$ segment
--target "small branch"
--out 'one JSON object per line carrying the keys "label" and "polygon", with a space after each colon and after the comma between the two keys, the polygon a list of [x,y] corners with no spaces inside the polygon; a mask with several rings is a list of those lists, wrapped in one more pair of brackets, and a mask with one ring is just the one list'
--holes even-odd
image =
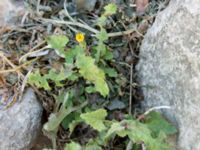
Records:
{"label": "small branch", "polygon": [[31,73],[33,68],[31,68],[25,76],[22,82],[21,88],[19,92],[19,100],[21,100],[23,95],[24,90],[28,80],[28,78]]}
{"label": "small branch", "polygon": [[16,66],[12,69],[4,70],[0,71],[0,74],[11,73],[12,72],[16,72],[20,74],[23,78],[24,80],[24,76],[19,70],[24,67],[28,65],[37,59],[33,59],[33,60],[28,61],[25,63],[19,66]]}
{"label": "small branch", "polygon": [[144,36],[135,29],[130,29],[128,30],[119,32],[109,33],[108,34],[109,37],[114,37],[119,36],[128,35],[134,32],[136,32],[141,36],[143,37]]}
{"label": "small branch", "polygon": [[[67,9],[67,0],[64,1],[64,7],[63,5],[64,9],[64,14],[68,17],[70,21],[75,22],[77,21],[73,19],[70,15]],[[77,30],[69,25],[68,26],[69,28],[76,33],[78,33],[78,30]]]}
{"label": "small branch", "polygon": [[[83,28],[95,34],[99,33],[99,31],[93,28],[88,25],[82,23],[69,21],[56,20],[52,19],[39,18],[36,20],[48,23],[57,24],[68,25],[66,26],[70,25],[73,26],[77,26],[81,28]],[[127,35],[132,33],[135,32],[141,36],[144,36],[135,29],[129,29],[129,30],[117,32],[109,33],[108,34],[109,37],[113,37]]]}
{"label": "small branch", "polygon": [[50,19],[40,18],[37,20],[42,21],[48,23],[56,24],[60,24],[67,25],[77,26],[81,28],[83,28],[96,34],[97,33],[99,33],[99,31],[87,25],[77,22],[66,21],[56,20]]}
{"label": "small branch", "polygon": [[38,15],[40,12],[40,4],[41,0],[37,0],[37,4],[36,9]]}
{"label": "small branch", "polygon": [[144,116],[149,114],[151,112],[155,110],[164,109],[171,109],[171,107],[169,106],[155,106],[157,107],[153,107],[148,110],[143,114]]}
{"label": "small branch", "polygon": [[[14,69],[10,69],[14,71],[11,71],[11,72],[15,71],[13,72],[17,72],[19,76],[20,75],[23,79],[24,77],[24,75],[19,71],[18,70],[17,68],[16,70],[17,66],[16,66],[8,59],[7,59],[6,55],[5,57],[3,52],[0,52],[0,57],[4,58],[2,59],[5,60],[7,63],[8,64]],[[0,75],[2,73],[8,73],[9,71],[7,70],[2,70],[4,71],[0,71]],[[7,71],[8,71],[8,72],[7,72]]]}
{"label": "small branch", "polygon": [[[133,93],[132,95],[133,89],[133,85],[132,87],[133,81],[133,63],[131,63],[130,72],[130,91],[129,104],[129,113],[131,116],[132,112],[132,97]],[[131,44],[130,43],[129,41],[129,46],[132,56],[134,53],[134,51]]]}
{"label": "small branch", "polygon": [[131,64],[130,73],[130,90],[129,103],[129,112],[130,116],[132,113],[132,95],[133,89],[132,85],[133,81],[133,64]]}
{"label": "small branch", "polygon": [[33,50],[37,49],[45,44],[46,44],[46,40],[45,40],[41,42],[35,46],[31,49],[30,48],[29,52],[35,51]]}
{"label": "small branch", "polygon": [[35,51],[31,51],[20,57],[19,62],[20,63],[26,60],[26,58],[27,58],[32,55],[35,54],[36,54],[45,50],[51,47],[46,46],[40,49]]}
{"label": "small branch", "polygon": [[66,16],[73,22],[75,22],[75,21],[70,15],[67,9],[67,0],[65,0],[64,3],[64,8]]}

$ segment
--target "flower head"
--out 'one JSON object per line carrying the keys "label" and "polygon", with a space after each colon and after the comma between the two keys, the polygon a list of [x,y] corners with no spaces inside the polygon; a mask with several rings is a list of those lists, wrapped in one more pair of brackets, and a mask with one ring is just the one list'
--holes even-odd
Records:
{"label": "flower head", "polygon": [[76,41],[80,43],[84,41],[84,37],[85,38],[83,33],[77,33],[76,36]]}

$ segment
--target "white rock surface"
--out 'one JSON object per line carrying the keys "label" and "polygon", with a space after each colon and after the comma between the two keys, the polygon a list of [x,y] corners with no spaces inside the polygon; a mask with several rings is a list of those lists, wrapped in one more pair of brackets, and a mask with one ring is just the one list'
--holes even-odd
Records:
{"label": "white rock surface", "polygon": [[140,60],[137,68],[140,84],[144,86],[143,91],[145,99],[144,103],[145,107],[151,107],[164,105],[168,105],[172,106],[172,110],[163,110],[163,113],[174,123],[178,126],[180,131],[178,141],[181,150],[200,150],[200,0],[171,0],[169,6],[162,12],[158,15],[153,26],[149,30],[144,39],[141,47],[140,56]]}
{"label": "white rock surface", "polygon": [[23,4],[23,0],[0,0],[0,28],[1,26],[10,25],[16,25],[17,20],[16,19],[20,16],[22,16],[25,11],[24,5]]}
{"label": "white rock surface", "polygon": [[38,133],[40,130],[41,124],[42,108],[39,102],[38,102],[33,90],[32,89],[28,89],[25,93],[21,101],[19,101],[16,103],[10,108],[6,110],[0,110],[0,150],[30,150],[30,149],[33,145]]}

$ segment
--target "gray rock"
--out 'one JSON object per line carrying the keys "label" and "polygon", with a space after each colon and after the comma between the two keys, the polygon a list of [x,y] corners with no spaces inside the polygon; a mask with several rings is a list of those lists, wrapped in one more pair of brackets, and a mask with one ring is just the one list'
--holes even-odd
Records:
{"label": "gray rock", "polygon": [[23,2],[23,0],[0,0],[0,27],[3,26],[11,25],[15,25],[16,27],[16,23],[19,23],[18,18],[24,14],[25,10]]}
{"label": "gray rock", "polygon": [[28,89],[25,93],[21,101],[16,102],[13,106],[6,110],[0,110],[0,150],[30,150],[30,149],[33,145],[37,135],[40,130],[41,126],[42,107],[41,106],[39,102],[38,102],[33,90],[32,89]]}
{"label": "gray rock", "polygon": [[145,107],[151,107],[165,105],[169,105],[173,108],[170,110],[161,110],[172,122],[178,126],[179,130],[179,134],[178,143],[181,150],[200,150],[200,0],[172,0],[167,8],[157,16],[154,24],[148,31],[144,39],[141,47],[139,64],[137,66],[138,75],[140,84],[144,86],[143,91],[145,99],[144,103]]}

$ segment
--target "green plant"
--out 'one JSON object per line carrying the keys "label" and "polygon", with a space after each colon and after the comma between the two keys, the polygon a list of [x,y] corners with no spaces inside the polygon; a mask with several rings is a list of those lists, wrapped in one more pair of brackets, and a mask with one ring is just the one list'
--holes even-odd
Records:
{"label": "green plant", "polygon": [[[29,83],[33,85],[35,84],[36,86],[40,88],[44,88],[46,90],[51,90],[50,85],[49,87],[48,80],[49,80],[53,81],[56,85],[57,86],[62,86],[61,81],[68,79],[73,75],[74,76],[78,73],[78,77],[83,77],[88,82],[94,84],[95,93],[97,90],[101,95],[105,97],[109,94],[109,90],[108,85],[107,85],[104,71],[98,67],[95,63],[95,59],[91,56],[87,56],[86,53],[86,44],[85,42],[81,43],[73,48],[67,51],[64,50],[64,46],[68,43],[68,39],[66,36],[60,35],[57,36],[55,35],[48,37],[47,40],[49,47],[53,48],[60,57],[64,57],[66,61],[60,71],[57,72],[55,69],[50,69],[50,71],[46,74],[42,76],[39,72],[38,70],[35,72],[30,74],[29,79]],[[73,72],[72,70],[75,70],[78,69],[78,72]]]}
{"label": "green plant", "polygon": [[[59,68],[52,68],[47,71],[47,73],[41,73],[39,69],[34,70],[29,76],[28,82],[32,85],[51,91],[56,87],[67,87],[67,89],[59,91],[59,95],[54,96],[55,98],[55,106],[47,122],[43,128],[48,136],[52,139],[53,145],[53,149],[56,149],[56,138],[59,127],[61,125],[70,132],[70,136],[78,124],[85,123],[91,126],[94,130],[98,131],[98,135],[95,139],[91,139],[87,144],[82,146],[74,141],[70,143],[66,144],[65,150],[101,150],[109,141],[117,136],[120,137],[126,137],[136,145],[139,144],[144,143],[149,150],[167,150],[171,149],[171,146],[165,142],[166,136],[175,133],[176,129],[165,120],[158,113],[153,112],[146,116],[144,121],[142,122],[128,115],[126,115],[122,121],[112,120],[106,120],[108,113],[105,109],[99,109],[91,112],[92,108],[88,104],[87,94],[98,93],[104,98],[108,97],[112,88],[112,84],[108,84],[110,78],[115,78],[116,80],[115,86],[119,86],[117,84],[120,79],[119,75],[114,67],[110,67],[109,63],[113,61],[113,55],[109,48],[105,43],[109,39],[108,34],[104,27],[108,16],[115,14],[117,10],[117,6],[112,3],[104,7],[105,11],[98,19],[96,24],[100,27],[100,31],[95,35],[96,39],[94,39],[97,43],[89,50],[83,33],[77,33],[76,38],[78,44],[74,45],[69,44],[70,39],[65,35],[52,35],[46,38],[47,43],[49,48],[54,51],[60,58],[64,60]],[[75,86],[79,85],[79,93],[75,92]],[[72,82],[71,86],[68,88],[68,81]],[[52,86],[56,86],[53,89]]]}
{"label": "green plant", "polygon": [[[136,144],[144,143],[146,146],[148,150],[168,150],[172,149],[172,146],[165,142],[167,135],[173,134],[177,132],[176,128],[174,127],[165,120],[160,114],[156,112],[152,112],[146,116],[144,122],[141,122],[136,119],[129,116],[128,115],[121,121],[111,120],[113,121],[107,120],[105,119],[107,115],[107,111],[104,109],[100,109],[95,111],[82,114],[81,115],[81,119],[88,124],[93,128],[98,131],[99,131],[99,134],[100,138],[98,138],[92,143],[100,149],[101,149],[101,146],[105,145],[108,141],[116,136],[123,137],[128,136],[129,139]],[[70,146],[72,144],[80,147],[81,146],[77,143],[73,142],[69,144]],[[87,149],[89,144],[84,146],[83,145],[82,149]],[[67,143],[66,148],[66,150],[76,150],[74,149],[67,149],[68,145]]]}

